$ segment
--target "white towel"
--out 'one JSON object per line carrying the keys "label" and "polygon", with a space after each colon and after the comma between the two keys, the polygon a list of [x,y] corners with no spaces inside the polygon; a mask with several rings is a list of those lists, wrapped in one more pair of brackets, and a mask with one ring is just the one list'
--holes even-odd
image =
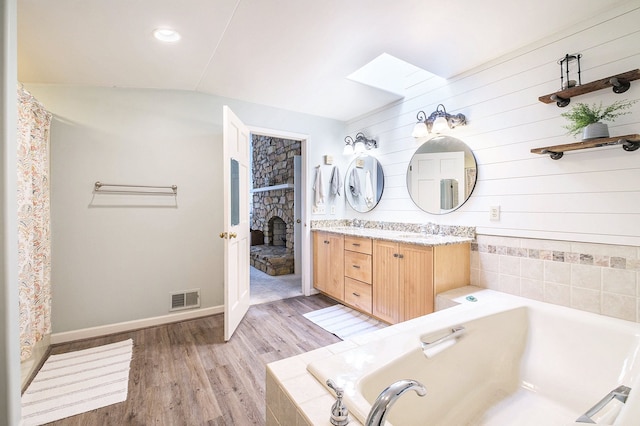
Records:
{"label": "white towel", "polygon": [[337,166],[333,166],[332,172],[330,180],[330,194],[334,196],[337,195],[341,195],[341,190],[342,184],[340,172]]}
{"label": "white towel", "polygon": [[349,187],[351,194],[355,197],[359,197],[361,193],[361,190],[359,177],[356,168],[353,168],[349,176]]}
{"label": "white towel", "polygon": [[371,175],[369,170],[366,171],[365,182],[365,191],[364,196],[366,205],[370,208],[375,204],[375,200],[373,190],[371,179]]}
{"label": "white towel", "polygon": [[321,168],[319,165],[316,169],[316,174],[313,186],[313,190],[315,191],[314,196],[314,203],[316,207],[324,203],[324,192],[322,180],[322,175]]}

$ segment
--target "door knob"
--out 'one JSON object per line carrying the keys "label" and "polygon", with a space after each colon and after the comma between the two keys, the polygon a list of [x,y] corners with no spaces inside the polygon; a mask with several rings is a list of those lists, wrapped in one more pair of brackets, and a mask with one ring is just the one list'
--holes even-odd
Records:
{"label": "door knob", "polygon": [[237,234],[235,233],[229,233],[229,238],[236,238],[237,236]]}
{"label": "door knob", "polygon": [[219,237],[224,239],[227,238],[227,233],[225,232],[221,232],[219,235]]}

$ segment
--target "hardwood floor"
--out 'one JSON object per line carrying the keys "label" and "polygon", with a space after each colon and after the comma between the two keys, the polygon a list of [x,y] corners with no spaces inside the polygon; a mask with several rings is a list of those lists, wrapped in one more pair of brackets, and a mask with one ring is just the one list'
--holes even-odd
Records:
{"label": "hardwood floor", "polygon": [[92,347],[132,338],[134,343],[127,401],[51,423],[49,425],[191,425],[265,425],[265,367],[267,363],[295,355],[340,341],[337,337],[329,333],[302,317],[304,313],[332,305],[337,303],[321,295],[307,297],[298,297],[252,306],[231,340],[225,344],[223,340],[223,314],[110,336],[55,346],[52,350],[54,354]]}

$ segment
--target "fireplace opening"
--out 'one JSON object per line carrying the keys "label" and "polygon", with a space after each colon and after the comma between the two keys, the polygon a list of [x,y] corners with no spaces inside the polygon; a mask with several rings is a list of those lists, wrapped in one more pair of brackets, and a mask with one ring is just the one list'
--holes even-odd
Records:
{"label": "fireplace opening", "polygon": [[282,246],[286,247],[287,238],[286,237],[286,224],[283,219],[277,216],[274,216],[269,220],[268,225],[268,231],[269,239],[268,244],[274,246]]}

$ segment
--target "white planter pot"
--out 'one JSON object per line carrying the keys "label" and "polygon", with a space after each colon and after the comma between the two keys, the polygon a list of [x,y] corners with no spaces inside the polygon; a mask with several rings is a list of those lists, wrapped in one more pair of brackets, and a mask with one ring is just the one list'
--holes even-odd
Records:
{"label": "white planter pot", "polygon": [[606,123],[596,122],[598,123],[593,123],[586,126],[583,130],[583,140],[589,140],[603,138],[609,138],[608,126]]}

